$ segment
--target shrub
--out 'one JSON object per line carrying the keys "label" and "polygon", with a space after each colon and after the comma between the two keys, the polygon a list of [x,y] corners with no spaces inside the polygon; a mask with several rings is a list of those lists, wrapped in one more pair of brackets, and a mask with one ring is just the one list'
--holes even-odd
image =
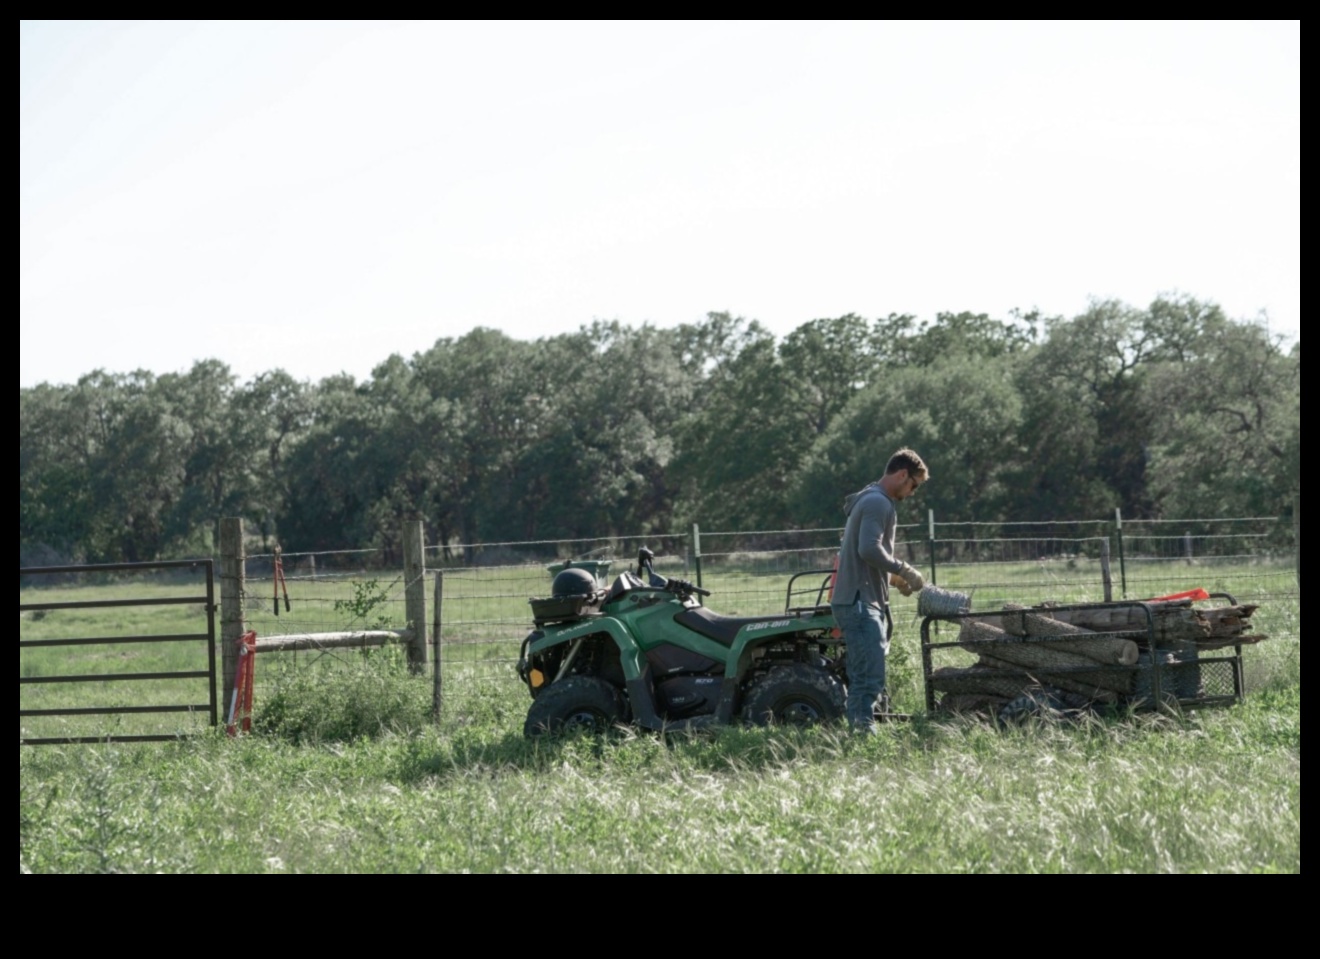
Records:
{"label": "shrub", "polygon": [[271,680],[261,688],[270,689],[255,702],[254,731],[287,739],[295,744],[349,741],[417,730],[429,722],[431,705],[430,679],[410,674],[403,649],[394,645],[385,648],[356,651],[349,656],[323,657],[311,663],[285,660],[273,664]]}

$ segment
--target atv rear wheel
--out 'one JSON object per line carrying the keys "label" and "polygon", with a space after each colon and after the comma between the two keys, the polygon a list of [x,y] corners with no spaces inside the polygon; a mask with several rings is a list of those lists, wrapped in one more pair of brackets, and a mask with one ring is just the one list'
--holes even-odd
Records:
{"label": "atv rear wheel", "polygon": [[752,686],[746,697],[743,712],[744,720],[759,725],[790,725],[803,726],[840,720],[846,713],[846,694],[838,680],[824,669],[799,663],[775,667]]}
{"label": "atv rear wheel", "polygon": [[605,680],[590,676],[572,676],[543,687],[529,709],[524,726],[524,735],[529,738],[574,730],[603,731],[622,720],[624,713],[624,701],[618,689]]}

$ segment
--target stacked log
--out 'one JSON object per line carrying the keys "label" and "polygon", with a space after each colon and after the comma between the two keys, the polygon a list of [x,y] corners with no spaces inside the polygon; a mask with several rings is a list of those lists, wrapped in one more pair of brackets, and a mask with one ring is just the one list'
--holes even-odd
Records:
{"label": "stacked log", "polygon": [[[1147,631],[1147,618],[1141,607],[1133,605],[1118,605],[1077,609],[1055,609],[1047,605],[1033,608],[1033,612],[1045,615],[1054,621],[1101,633],[1128,632],[1145,636]],[[1157,645],[1203,639],[1210,634],[1209,625],[1201,611],[1194,609],[1190,600],[1151,604]],[[1016,617],[999,614],[988,614],[977,617],[982,621],[1016,633],[1011,623]],[[1012,614],[1025,608],[1011,604],[1004,608]]]}
{"label": "stacked log", "polygon": [[1197,610],[1190,599],[1150,603],[1151,620],[1141,606],[1118,604],[1078,609],[1055,609],[1047,604],[1032,608],[1008,603],[1001,612],[983,614],[963,621],[957,644],[977,655],[977,663],[968,667],[945,666],[931,673],[932,688],[942,693],[941,709],[952,711],[984,711],[1033,689],[1052,688],[1084,697],[1094,703],[1147,703],[1152,698],[1152,654],[1164,670],[1161,699],[1195,698],[1202,694],[1198,658],[1201,650],[1258,642],[1268,637],[1249,633],[1254,605],[1231,605]]}
{"label": "stacked log", "polygon": [[[1251,617],[1258,605],[1240,604],[1200,609],[1194,608],[1192,599],[1147,603],[1151,608],[1156,648],[1181,649],[1191,642],[1203,650],[1259,642],[1269,637],[1251,633]],[[1055,609],[1048,605],[1030,608],[1007,604],[1004,612],[978,615],[977,620],[1019,635],[1027,634],[1021,623],[1034,615],[1046,617],[1054,623],[1063,623],[1100,633],[1126,633],[1144,646],[1148,638],[1148,622],[1144,610],[1137,605],[1118,604],[1078,609]]]}
{"label": "stacked log", "polygon": [[1136,663],[1139,652],[1137,643],[1130,639],[1100,634],[1092,627],[1083,627],[1033,611],[1026,607],[1007,604],[1002,618],[1003,624],[1000,628],[1008,633],[1022,637],[1078,637],[1074,639],[1061,638],[1050,642],[1050,647],[1071,652],[1103,664],[1131,666]]}
{"label": "stacked log", "polygon": [[[1027,676],[1019,679],[1019,691],[1033,681],[1084,695],[1100,702],[1113,702],[1132,691],[1132,673],[1114,669],[1101,669],[1098,661],[1073,651],[1055,648],[1055,644],[1044,639],[1046,632],[1037,637],[1019,636],[984,623],[967,621],[959,635],[960,646],[978,654],[978,667],[1025,672]],[[1086,641],[1078,640],[1065,641],[1080,645]]]}
{"label": "stacked log", "polygon": [[1019,695],[1029,682],[1021,677],[1008,674],[999,668],[946,666],[935,669],[931,675],[931,682],[934,689],[938,692],[968,695],[1001,697],[1006,701]]}
{"label": "stacked log", "polygon": [[1269,638],[1265,635],[1251,634],[1247,631],[1251,628],[1250,617],[1259,606],[1242,604],[1215,608],[1202,611],[1209,625],[1209,632],[1206,638],[1197,641],[1197,645],[1204,650],[1240,644],[1253,644]]}

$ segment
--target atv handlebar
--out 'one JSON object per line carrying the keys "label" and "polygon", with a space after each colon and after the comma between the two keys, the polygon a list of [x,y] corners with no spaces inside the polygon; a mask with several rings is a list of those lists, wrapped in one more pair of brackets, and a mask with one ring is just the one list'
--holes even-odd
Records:
{"label": "atv handlebar", "polygon": [[646,572],[653,587],[662,588],[678,595],[685,596],[696,594],[704,597],[712,595],[710,591],[702,588],[688,581],[680,579],[659,577],[653,570],[654,552],[645,547],[639,548],[637,572],[638,576]]}
{"label": "atv handlebar", "polygon": [[711,596],[711,592],[688,581],[677,579],[667,579],[665,588],[673,592],[683,594],[689,594],[694,593],[701,596]]}

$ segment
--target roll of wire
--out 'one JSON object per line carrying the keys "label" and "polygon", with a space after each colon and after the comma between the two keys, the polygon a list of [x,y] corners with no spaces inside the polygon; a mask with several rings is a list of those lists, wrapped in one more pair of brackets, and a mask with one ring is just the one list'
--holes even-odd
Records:
{"label": "roll of wire", "polygon": [[917,610],[919,616],[939,618],[944,617],[952,617],[970,612],[971,602],[970,594],[947,589],[932,585],[927,585],[917,594]]}

